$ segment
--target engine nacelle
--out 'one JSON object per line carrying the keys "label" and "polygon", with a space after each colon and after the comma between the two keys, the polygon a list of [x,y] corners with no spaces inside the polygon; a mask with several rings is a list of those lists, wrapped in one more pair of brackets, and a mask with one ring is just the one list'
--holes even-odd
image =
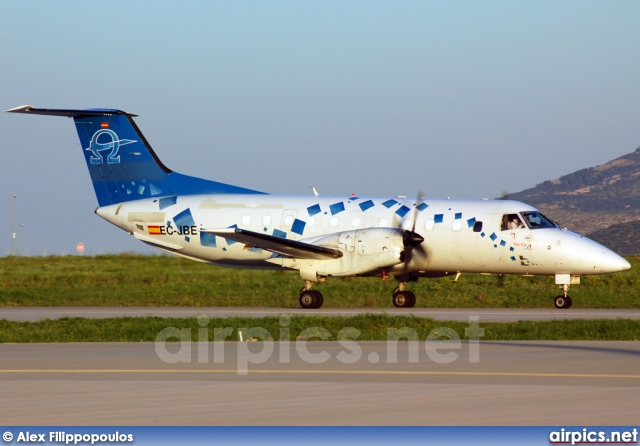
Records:
{"label": "engine nacelle", "polygon": [[365,274],[402,263],[401,255],[405,248],[403,242],[402,232],[398,229],[388,228],[370,228],[338,233],[309,241],[310,244],[337,249],[343,253],[342,258],[324,260],[302,259],[280,257],[267,260],[285,267],[299,270],[303,279],[315,281],[320,276],[345,276]]}

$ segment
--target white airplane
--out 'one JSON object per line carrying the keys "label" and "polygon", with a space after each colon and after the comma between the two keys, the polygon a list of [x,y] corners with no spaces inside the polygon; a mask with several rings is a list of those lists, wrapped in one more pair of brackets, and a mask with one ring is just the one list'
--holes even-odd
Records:
{"label": "white airplane", "polygon": [[395,307],[414,307],[416,298],[406,284],[419,279],[465,273],[539,275],[553,276],[563,292],[553,300],[556,308],[569,308],[573,302],[567,294],[570,285],[578,284],[580,276],[612,273],[630,269],[630,264],[616,253],[589,239],[561,228],[535,208],[517,201],[428,199],[420,193],[416,200],[403,197],[325,196],[299,196],[275,195],[175,173],[162,163],[133,120],[136,115],[113,109],[43,109],[23,105],[7,112],[72,117],[75,123],[99,205],[95,213],[145,243],[180,256],[221,266],[249,268],[298,270],[305,284],[299,296],[302,308],[321,308],[324,296],[312,286],[331,277],[357,276],[370,277],[394,277],[398,282],[392,300]]}

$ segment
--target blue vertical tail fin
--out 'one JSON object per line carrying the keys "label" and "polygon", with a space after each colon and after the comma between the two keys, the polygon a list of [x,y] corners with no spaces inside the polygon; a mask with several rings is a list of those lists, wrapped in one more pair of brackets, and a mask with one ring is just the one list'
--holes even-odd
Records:
{"label": "blue vertical tail fin", "polygon": [[133,120],[136,115],[113,109],[39,109],[28,105],[9,110],[7,112],[60,116],[66,116],[74,119],[75,124],[98,202],[101,206],[148,198],[158,198],[181,195],[233,193],[263,193],[257,191],[179,174],[166,167],[157,156]]}

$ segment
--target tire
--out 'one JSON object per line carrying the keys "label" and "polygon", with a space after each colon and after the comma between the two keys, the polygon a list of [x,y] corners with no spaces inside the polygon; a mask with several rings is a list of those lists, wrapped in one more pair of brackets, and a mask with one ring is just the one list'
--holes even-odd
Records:
{"label": "tire", "polygon": [[313,290],[316,296],[316,302],[314,307],[312,308],[316,309],[320,309],[323,304],[323,296],[319,291]]}
{"label": "tire", "polygon": [[561,309],[567,309],[571,307],[572,305],[572,301],[571,297],[562,295],[558,295],[554,300],[554,304],[556,308]]}
{"label": "tire", "polygon": [[313,309],[317,303],[317,298],[316,294],[314,290],[305,290],[300,293],[299,301],[302,308],[307,309]]}
{"label": "tire", "polygon": [[302,308],[309,309],[316,309],[320,308],[323,304],[323,295],[319,291],[315,290],[305,290],[300,293],[300,297],[299,301]]}
{"label": "tire", "polygon": [[405,292],[409,294],[409,301],[407,306],[408,308],[412,308],[415,307],[416,301],[416,297],[414,293],[410,291]]}
{"label": "tire", "polygon": [[416,300],[414,293],[410,291],[399,291],[393,294],[393,303],[395,307],[400,308],[411,308],[415,306]]}

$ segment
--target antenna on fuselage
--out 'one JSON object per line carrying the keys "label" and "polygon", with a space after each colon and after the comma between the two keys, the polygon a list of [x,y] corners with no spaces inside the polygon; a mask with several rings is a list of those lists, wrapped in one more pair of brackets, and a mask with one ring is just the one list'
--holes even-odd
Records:
{"label": "antenna on fuselage", "polygon": [[318,197],[319,195],[319,194],[315,186],[313,186],[309,187],[312,188],[313,192],[315,197]]}

